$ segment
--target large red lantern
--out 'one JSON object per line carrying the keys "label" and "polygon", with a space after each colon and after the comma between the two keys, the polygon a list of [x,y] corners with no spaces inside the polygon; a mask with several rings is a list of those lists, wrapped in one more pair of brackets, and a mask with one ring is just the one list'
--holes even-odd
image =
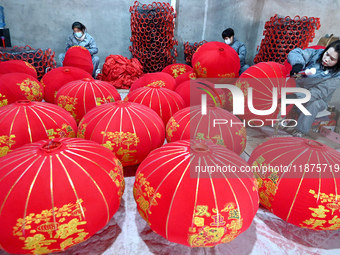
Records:
{"label": "large red lantern", "polygon": [[81,139],[69,138],[64,139],[44,140],[31,144],[25,145],[0,159],[0,247],[7,252],[21,254],[45,254],[64,250],[89,238],[107,224],[118,209],[124,188],[124,181],[121,164],[111,151],[94,142]]}
{"label": "large red lantern", "polygon": [[328,146],[315,141],[302,138],[291,137],[275,138],[265,142],[256,148],[252,153],[248,162],[254,169],[259,185],[259,189],[260,203],[277,216],[286,221],[299,227],[317,230],[330,230],[339,229],[340,205],[338,191],[340,187],[340,153],[334,149]]}
{"label": "large red lantern", "polygon": [[176,79],[179,76],[187,72],[192,71],[193,71],[193,68],[190,66],[185,64],[179,63],[175,63],[167,66],[161,71],[169,74],[174,78]]}
{"label": "large red lantern", "polygon": [[44,90],[42,85],[37,79],[32,76],[25,73],[9,73],[0,76],[0,106],[8,105],[17,101],[18,100],[24,100],[26,99],[32,101],[42,101],[43,97]]}
{"label": "large red lantern", "polygon": [[94,66],[93,68],[92,58],[90,53],[85,47],[81,46],[71,46],[66,52],[65,57],[63,62],[63,66],[72,66],[80,68],[92,75]]}
{"label": "large red lantern", "polygon": [[186,107],[197,105],[202,105],[202,101],[201,97],[203,93],[207,95],[207,104],[213,104],[217,106],[224,106],[226,102],[226,97],[223,89],[218,88],[214,88],[214,84],[206,80],[202,79],[197,79],[193,80],[188,80],[182,83],[176,87],[175,92],[179,94],[183,98]]}
{"label": "large red lantern", "polygon": [[117,101],[119,102],[105,104],[94,108],[86,114],[79,124],[78,134],[78,138],[83,138],[95,141],[112,150],[121,162],[123,166],[129,166],[138,164],[143,161],[149,152],[159,147],[164,143],[165,137],[165,128],[161,119],[156,112],[145,106],[140,104],[123,101]]}
{"label": "large red lantern", "polygon": [[199,78],[235,78],[239,77],[240,64],[240,60],[237,53],[233,48],[226,44],[221,42],[207,42],[197,49],[192,58],[192,63],[195,72]]}
{"label": "large red lantern", "polygon": [[231,150],[240,155],[244,150],[246,146],[246,141],[247,137],[246,130],[243,124],[236,116],[224,109],[213,106],[207,106],[207,112],[204,116],[201,111],[201,106],[191,106],[183,109],[175,113],[170,119],[166,126],[166,137],[168,142],[173,142],[178,140],[187,139],[210,140],[214,143],[221,145]]}
{"label": "large red lantern", "polygon": [[165,88],[161,88],[157,87],[156,88],[150,87],[143,87],[129,93],[124,100],[137,103],[142,104],[150,108],[156,112],[162,119],[165,125],[166,125],[171,116],[179,110],[185,107],[185,104],[183,100],[180,95],[173,91]]}
{"label": "large red lantern", "polygon": [[[139,213],[147,222],[154,231],[170,241],[192,247],[209,247],[224,243],[230,242],[249,227],[258,209],[258,194],[255,180],[248,174],[240,170],[249,167],[246,162],[233,152],[221,146],[203,141],[192,142],[186,141],[180,141],[168,144],[151,152],[138,168],[134,185],[134,196]],[[227,169],[234,169],[235,172],[216,172],[206,173],[205,168],[217,168],[222,165]]]}
{"label": "large red lantern", "polygon": [[82,80],[78,80],[67,83],[63,87],[59,89],[56,96],[55,103],[69,112],[70,112],[75,119],[77,123],[81,120],[86,113],[93,108],[102,104],[107,103],[118,101],[121,99],[120,95],[115,87],[110,84],[110,83],[90,78],[83,78]]}
{"label": "large red lantern", "polygon": [[77,67],[70,67],[72,66],[67,67],[63,66],[65,67],[60,67],[53,69],[44,75],[41,81],[41,83],[44,87],[44,99],[46,102],[53,103],[55,102],[55,97],[58,90],[64,85],[72,81],[84,79],[82,78],[92,78],[92,77],[89,73],[84,70]]}
{"label": "large red lantern", "polygon": [[[279,100],[281,97],[281,88],[286,87],[286,70],[284,66],[275,62],[261,62],[253,66],[252,66],[242,73],[235,85],[236,87],[240,88],[244,96],[244,115],[239,115],[240,118],[247,121],[249,125],[257,126],[273,124],[270,119],[277,119],[277,116],[280,110],[280,105]],[[263,115],[256,114],[248,108],[249,87],[252,89],[252,104],[255,109],[261,111],[270,110],[274,104],[273,95],[273,88],[277,88],[277,106],[271,114]],[[232,94],[229,90],[226,97],[230,104],[233,102]],[[257,120],[256,122],[252,120]]]}
{"label": "large red lantern", "polygon": [[8,61],[0,61],[0,74],[15,73],[24,73],[34,77],[36,80],[37,78],[37,72],[35,68],[29,63],[22,60],[12,60]]}
{"label": "large red lantern", "polygon": [[75,120],[67,111],[56,105],[44,102],[32,102],[28,100],[22,100],[0,108],[0,158],[9,152],[27,143],[30,143],[45,139],[49,139],[69,137],[76,137],[77,127]]}
{"label": "large red lantern", "polygon": [[142,87],[148,87],[157,88],[155,87],[166,88],[171,90],[175,90],[176,84],[175,80],[170,74],[163,72],[157,72],[155,73],[147,73],[142,75],[138,80],[133,83],[130,89],[130,92]]}

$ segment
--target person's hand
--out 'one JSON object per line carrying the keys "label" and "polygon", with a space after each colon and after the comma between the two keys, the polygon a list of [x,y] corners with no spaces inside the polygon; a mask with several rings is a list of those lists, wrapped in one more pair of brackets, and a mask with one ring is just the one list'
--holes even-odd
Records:
{"label": "person's hand", "polygon": [[296,64],[292,66],[292,70],[290,72],[290,76],[293,76],[297,74],[302,70],[303,66],[302,64]]}

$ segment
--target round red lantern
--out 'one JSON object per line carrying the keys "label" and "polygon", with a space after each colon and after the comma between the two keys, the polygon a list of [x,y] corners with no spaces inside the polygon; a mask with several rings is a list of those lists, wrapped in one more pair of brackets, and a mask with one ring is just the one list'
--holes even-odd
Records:
{"label": "round red lantern", "polygon": [[23,73],[9,73],[0,76],[0,106],[8,105],[17,101],[18,100],[24,100],[26,99],[32,101],[42,101],[43,97],[44,89],[41,83],[37,79],[30,75]]}
{"label": "round red lantern", "polygon": [[212,104],[218,106],[224,106],[226,102],[226,97],[223,89],[218,88],[214,88],[214,84],[206,80],[202,79],[198,79],[194,80],[189,80],[182,83],[176,87],[175,92],[179,94],[183,98],[186,107],[196,105],[202,105],[202,101],[201,97],[203,93],[207,95],[207,104]]}
{"label": "round red lantern", "polygon": [[69,82],[77,80],[80,80],[84,78],[92,78],[92,77],[89,73],[84,70],[77,67],[73,67],[69,66],[70,67],[60,67],[53,69],[44,75],[41,81],[41,83],[44,87],[44,99],[46,102],[53,103],[55,102],[55,97],[57,92],[61,87]]}
{"label": "round red lantern", "polygon": [[56,105],[44,102],[34,102],[27,100],[22,100],[0,108],[0,158],[9,152],[27,143],[30,143],[45,139],[49,139],[69,137],[75,137],[77,130],[77,126],[75,121],[71,115],[67,111]]}
{"label": "round red lantern", "polygon": [[[277,119],[277,116],[280,110],[280,105],[279,100],[281,97],[281,88],[286,87],[286,70],[284,66],[275,62],[261,62],[250,67],[240,76],[235,85],[243,91],[244,99],[244,114],[239,116],[241,119],[246,120],[249,125],[254,126],[272,125],[274,123],[269,119]],[[249,109],[248,104],[248,97],[250,93],[250,87],[252,90],[252,99],[251,101],[254,109],[261,112],[261,114],[266,110],[272,110],[272,113],[265,115],[260,115]],[[231,105],[233,101],[231,92],[229,90],[226,95],[228,101]],[[277,88],[277,102],[273,101],[273,88]],[[274,103],[277,103],[277,107],[273,109]]]}
{"label": "round red lantern", "polygon": [[247,137],[246,130],[243,124],[236,116],[224,109],[213,106],[208,106],[206,115],[201,114],[201,106],[191,106],[183,109],[175,113],[170,119],[166,126],[166,137],[168,142],[172,142],[183,139],[211,140],[213,143],[221,145],[231,150],[240,155],[244,150],[246,146],[246,139]]}
{"label": "round red lantern", "polygon": [[[230,242],[249,227],[258,209],[258,194],[255,180],[250,175],[240,170],[249,167],[246,162],[233,152],[221,146],[203,141],[192,142],[186,141],[178,141],[161,147],[151,152],[138,168],[134,185],[134,196],[139,213],[147,222],[154,231],[170,241],[192,247],[209,247],[224,243]],[[217,169],[221,163],[226,169],[234,169],[235,172],[221,172],[208,173],[204,170],[209,167]]]}
{"label": "round red lantern", "polygon": [[80,68],[92,75],[94,66],[93,68],[92,58],[90,53],[85,47],[81,46],[71,46],[66,52],[65,57],[63,62],[63,66],[72,66]]}
{"label": "round red lantern", "polygon": [[107,103],[118,101],[121,99],[120,95],[115,87],[110,84],[110,83],[90,78],[83,78],[82,80],[78,80],[70,82],[66,84],[58,90],[55,101],[55,103],[69,112],[75,119],[77,123],[81,120],[86,113],[93,108],[102,104]]}
{"label": "round red lantern", "polygon": [[0,61],[0,74],[15,73],[24,73],[34,77],[36,80],[37,78],[37,73],[35,68],[29,63],[22,60],[12,60],[8,61]]}
{"label": "round red lantern", "polygon": [[189,71],[185,73],[178,76],[175,80],[176,84],[176,88],[182,83],[189,80],[193,80],[197,78],[196,73],[193,71]]}
{"label": "round red lantern", "polygon": [[226,44],[221,42],[207,42],[197,49],[192,58],[192,63],[195,72],[199,78],[235,78],[239,77],[240,64],[240,60],[237,53],[233,48]]}
{"label": "round red lantern", "polygon": [[176,83],[174,79],[170,74],[163,72],[157,72],[155,73],[147,73],[142,75],[138,80],[133,83],[130,89],[130,92],[142,87],[148,87],[157,88],[155,87],[166,88],[172,90],[174,90],[176,86]]}
{"label": "round red lantern", "polygon": [[124,188],[124,182],[121,164],[111,151],[94,142],[81,139],[69,138],[45,140],[23,146],[4,157],[0,158],[0,222],[1,226],[0,237],[0,247],[7,252],[21,254],[45,254],[54,252],[63,251],[76,244],[85,241],[107,224],[118,209]]}
{"label": "round red lantern", "polygon": [[189,71],[193,71],[193,68],[190,66],[185,64],[179,63],[175,63],[167,66],[161,71],[169,74],[174,78],[176,79],[179,76]]}
{"label": "round red lantern", "polygon": [[129,93],[124,100],[137,103],[142,104],[150,108],[156,112],[162,119],[165,125],[166,125],[171,116],[179,110],[185,107],[185,104],[183,100],[180,95],[173,91],[165,88],[155,87],[156,88],[150,87],[143,87]]}
{"label": "round red lantern", "polygon": [[83,138],[95,141],[112,150],[121,162],[123,166],[127,166],[139,164],[147,156],[149,152],[159,147],[164,143],[165,137],[165,128],[161,119],[156,112],[145,106],[140,104],[123,101],[117,101],[119,102],[105,104],[94,108],[85,115],[79,124],[78,134],[78,138]]}
{"label": "round red lantern", "polygon": [[340,157],[340,153],[334,149],[328,146],[315,141],[302,138],[290,137],[274,138],[265,142],[256,148],[251,155],[248,162],[255,169],[259,187],[260,203],[277,216],[286,221],[299,227],[317,230],[330,230],[339,229],[340,226],[337,219],[340,217],[340,207],[338,191],[340,187],[340,168],[339,163]]}

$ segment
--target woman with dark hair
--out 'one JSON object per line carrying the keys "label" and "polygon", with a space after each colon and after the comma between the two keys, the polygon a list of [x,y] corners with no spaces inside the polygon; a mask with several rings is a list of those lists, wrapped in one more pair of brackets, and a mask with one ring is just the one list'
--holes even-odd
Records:
{"label": "woman with dark hair", "polygon": [[[317,71],[314,74],[295,79],[298,87],[308,89],[311,94],[311,99],[304,106],[312,115],[306,115],[301,113],[297,121],[297,125],[293,133],[293,136],[301,137],[308,133],[318,113],[326,109],[331,98],[336,89],[340,87],[340,40],[337,40],[329,45],[325,50],[321,49],[317,50],[308,48],[304,50],[297,48],[291,51],[288,55],[288,61],[292,66],[291,77],[302,71],[313,68]],[[300,93],[295,93],[294,98],[304,98],[306,94]]]}
{"label": "woman with dark hair", "polygon": [[[70,47],[75,46],[82,46],[86,48],[90,53],[92,57],[92,61],[94,69],[93,70],[93,76],[95,76],[97,70],[99,65],[99,61],[100,61],[98,56],[94,56],[94,54],[98,53],[98,49],[96,45],[96,43],[93,37],[87,33],[86,27],[81,23],[79,22],[73,22],[72,27],[73,33],[69,35],[66,44],[67,45],[66,50],[67,51]],[[58,56],[62,66],[63,60],[64,62],[65,53],[62,53]]]}

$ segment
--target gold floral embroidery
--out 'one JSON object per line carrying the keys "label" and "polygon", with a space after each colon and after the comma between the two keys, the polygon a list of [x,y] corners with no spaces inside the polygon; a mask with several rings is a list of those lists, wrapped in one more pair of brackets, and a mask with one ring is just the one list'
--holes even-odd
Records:
{"label": "gold floral embroidery", "polygon": [[5,135],[1,136],[0,137],[0,157],[2,157],[4,156],[12,150],[10,149],[12,145],[16,143],[14,140],[15,136],[16,135],[12,135],[8,136]]}
{"label": "gold floral embroidery", "polygon": [[62,107],[63,108],[67,111],[71,113],[71,114],[76,120],[78,123],[80,120],[79,118],[77,121],[77,116],[75,112],[76,107],[75,107],[77,103],[78,99],[76,98],[63,95],[61,95],[60,97],[59,95],[57,102],[58,106]]}
{"label": "gold floral embroidery", "polygon": [[42,93],[42,91],[39,84],[35,81],[32,80],[28,78],[17,84],[20,88],[21,91],[23,91],[26,98],[31,101],[41,101],[43,96]]}
{"label": "gold floral embroidery", "polygon": [[6,99],[6,95],[2,95],[0,92],[0,107],[8,105],[8,100]]}
{"label": "gold floral embroidery", "polygon": [[176,132],[178,127],[179,127],[179,125],[175,120],[173,117],[171,117],[167,125],[167,132],[166,130],[168,137],[172,138],[173,136],[173,132]]}

